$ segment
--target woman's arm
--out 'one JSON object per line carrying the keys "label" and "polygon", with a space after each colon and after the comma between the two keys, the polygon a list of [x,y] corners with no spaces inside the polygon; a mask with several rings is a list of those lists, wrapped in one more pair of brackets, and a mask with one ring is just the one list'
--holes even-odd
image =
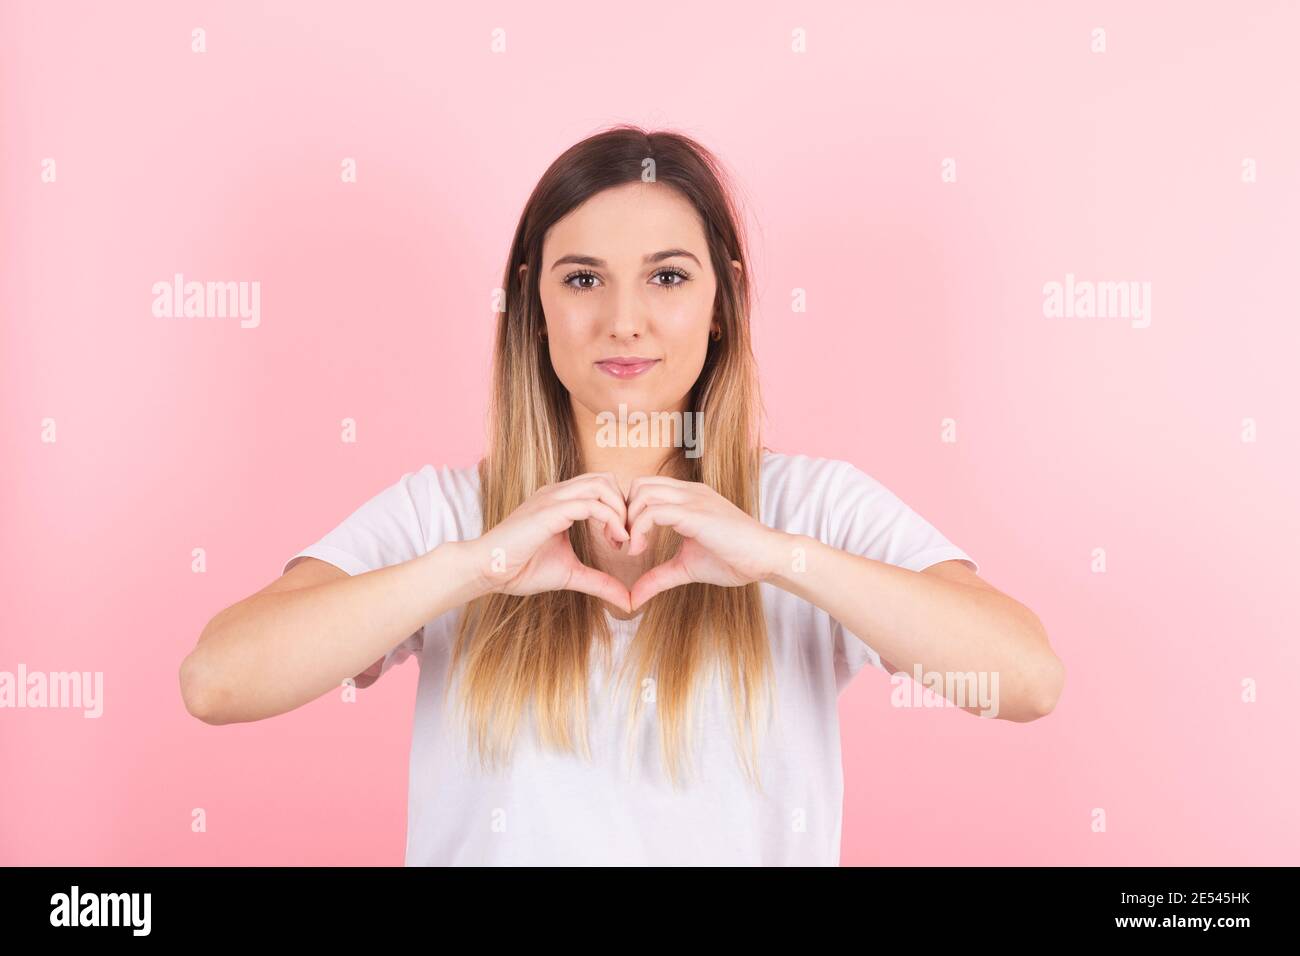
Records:
{"label": "woman's arm", "polygon": [[[1052,650],[1041,620],[1027,607],[991,586],[959,561],[943,562],[924,572],[916,572],[840,550],[811,537],[773,531],[769,582],[822,608],[851,632],[868,641],[894,672],[963,676],[971,673],[997,692],[993,716],[1015,721],[1031,721],[1052,712],[1064,682],[1064,666]],[[965,706],[972,713],[980,708]]]}
{"label": "woman's arm", "polygon": [[497,526],[476,540],[444,542],[421,556],[353,576],[319,559],[305,558],[269,586],[217,614],[204,628],[198,644],[182,663],[179,683],[188,712],[209,724],[259,720],[295,709],[355,676],[367,676],[374,663],[432,619],[491,591],[522,595],[566,588],[599,596],[618,607],[628,608],[627,590],[611,576],[579,563],[569,543],[568,528],[576,521],[596,521],[614,541],[626,540],[622,500],[612,474],[586,474],[538,490]]}
{"label": "woman's arm", "polygon": [[462,542],[446,542],[417,558],[354,576],[317,559],[304,559],[266,588],[221,611],[205,626],[198,643],[179,668],[181,691],[188,712],[209,724],[255,721],[293,710],[362,672],[430,620],[478,596],[484,589],[483,578]]}
{"label": "woman's arm", "polygon": [[950,681],[970,674],[996,689],[996,713],[988,714],[1023,723],[1051,712],[1064,683],[1064,666],[1050,648],[1042,623],[1031,610],[988,584],[958,562],[944,562],[929,572],[916,572],[835,548],[816,538],[766,527],[701,482],[651,476],[633,480],[628,501],[629,556],[643,553],[653,526],[673,527],[685,540],[675,558],[646,572],[631,588],[634,609],[659,592],[693,581],[733,587],[760,580],[793,593],[820,608],[877,651],[895,669],[913,675],[918,667],[925,679],[937,674],[947,689]]}

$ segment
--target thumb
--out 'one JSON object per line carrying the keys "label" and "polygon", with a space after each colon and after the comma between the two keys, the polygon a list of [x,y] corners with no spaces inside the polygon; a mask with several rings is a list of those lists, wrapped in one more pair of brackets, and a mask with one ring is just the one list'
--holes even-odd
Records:
{"label": "thumb", "polygon": [[657,594],[681,585],[692,583],[692,579],[688,573],[679,553],[674,558],[649,570],[636,580],[629,594],[633,611]]}
{"label": "thumb", "polygon": [[590,567],[574,559],[564,589],[586,593],[602,599],[614,606],[631,613],[630,596],[625,586],[610,575]]}

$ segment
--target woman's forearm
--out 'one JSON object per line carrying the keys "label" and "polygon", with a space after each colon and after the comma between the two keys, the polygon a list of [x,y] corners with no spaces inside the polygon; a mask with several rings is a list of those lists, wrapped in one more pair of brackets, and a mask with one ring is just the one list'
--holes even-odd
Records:
{"label": "woman's forearm", "polygon": [[207,723],[218,724],[258,720],[295,709],[360,673],[432,619],[482,593],[480,579],[459,542],[447,542],[418,558],[377,570],[294,590],[259,592],[222,611],[207,624],[198,643],[182,664],[181,681],[187,707]]}
{"label": "woman's forearm", "polygon": [[911,677],[919,670],[926,675],[972,675],[997,689],[996,716],[1015,721],[1030,721],[1051,711],[1063,681],[1063,667],[1051,649],[1040,619],[1024,605],[997,591],[964,585],[839,550],[811,537],[778,532],[773,547],[773,573],[767,580],[825,610],[851,632],[867,642],[886,661]]}

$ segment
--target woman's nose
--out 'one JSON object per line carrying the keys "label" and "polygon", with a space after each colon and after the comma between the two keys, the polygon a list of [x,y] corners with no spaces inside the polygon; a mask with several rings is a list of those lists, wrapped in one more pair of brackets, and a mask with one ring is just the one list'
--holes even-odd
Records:
{"label": "woman's nose", "polygon": [[617,340],[638,338],[645,330],[648,319],[645,302],[635,287],[625,286],[613,300],[613,313],[607,318],[610,338]]}

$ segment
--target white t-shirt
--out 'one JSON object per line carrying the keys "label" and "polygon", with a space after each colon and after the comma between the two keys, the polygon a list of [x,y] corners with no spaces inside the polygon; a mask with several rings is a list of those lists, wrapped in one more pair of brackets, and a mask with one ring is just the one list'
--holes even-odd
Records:
{"label": "white t-shirt", "polygon": [[[764,794],[755,794],[739,763],[730,718],[730,698],[715,674],[701,699],[694,779],[678,794],[662,772],[652,703],[643,715],[635,768],[627,768],[623,743],[628,698],[607,699],[607,685],[641,615],[625,623],[610,615],[616,655],[610,670],[593,642],[589,711],[592,759],[537,748],[529,722],[522,723],[509,771],[481,772],[471,753],[463,723],[445,716],[441,706],[460,607],[435,618],[385,655],[381,674],[414,654],[420,667],[410,760],[406,865],[839,865],[843,786],[837,696],[865,664],[882,667],[878,654],[821,609],[775,586],[761,583],[776,684],[776,719],[763,736],[759,752]],[[769,527],[816,538],[835,547],[916,572],[952,558],[978,565],[880,483],[846,461],[766,452],[761,471],[761,519]],[[423,466],[376,495],[315,544],[293,556],[314,556],[355,575],[412,559],[448,540],[472,540],[482,533],[477,469]]]}

